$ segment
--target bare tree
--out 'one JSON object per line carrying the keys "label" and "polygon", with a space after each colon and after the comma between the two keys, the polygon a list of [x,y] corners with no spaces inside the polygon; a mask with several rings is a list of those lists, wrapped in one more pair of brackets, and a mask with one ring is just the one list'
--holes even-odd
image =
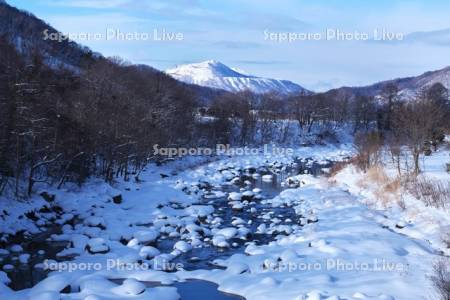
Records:
{"label": "bare tree", "polygon": [[414,173],[418,175],[420,171],[419,158],[424,146],[424,143],[431,140],[433,135],[434,130],[442,125],[446,117],[446,110],[443,103],[430,98],[429,97],[426,90],[419,92],[415,99],[403,104],[395,110],[395,116],[393,119],[393,125],[395,128],[396,134],[404,140],[412,155],[414,166]]}
{"label": "bare tree", "polygon": [[[27,54],[20,53],[6,40],[0,38],[0,120],[0,191],[4,190],[8,182],[12,182],[16,196],[31,195],[36,182],[57,183],[59,187],[69,180],[80,184],[90,175],[101,176],[110,182],[120,176],[128,180],[132,172],[137,172],[147,163],[152,145],[186,144],[192,141],[196,95],[193,90],[162,73],[149,68],[131,65],[119,59],[87,58],[77,73],[60,66],[48,67],[37,50],[26,48]],[[26,193],[21,193],[21,185],[26,185]]]}
{"label": "bare tree", "polygon": [[383,100],[383,104],[381,108],[382,112],[381,118],[379,118],[379,130],[381,129],[387,131],[391,130],[392,116],[395,104],[398,102],[398,86],[394,83],[389,83],[383,87],[381,95],[381,99]]}
{"label": "bare tree", "polygon": [[358,131],[359,129],[363,129],[367,131],[370,129],[370,124],[375,120],[376,106],[375,102],[373,97],[357,96],[353,101],[351,105],[352,107],[351,111],[352,113],[352,118],[354,125],[354,132]]}
{"label": "bare tree", "polygon": [[355,135],[354,146],[357,152],[357,158],[356,162],[359,168],[365,172],[372,166],[378,163],[380,160],[381,146],[382,148],[383,142],[380,133],[375,131],[370,132],[366,133],[361,132]]}

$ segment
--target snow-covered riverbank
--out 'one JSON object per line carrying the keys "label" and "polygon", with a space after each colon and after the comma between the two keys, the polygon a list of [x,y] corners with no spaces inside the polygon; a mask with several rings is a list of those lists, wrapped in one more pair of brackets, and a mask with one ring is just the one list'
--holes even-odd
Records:
{"label": "snow-covered riverbank", "polygon": [[[362,195],[356,196],[349,193],[348,189],[331,183],[327,178],[304,174],[282,179],[284,187],[279,195],[269,193],[262,184],[265,180],[270,185],[280,175],[294,168],[293,157],[265,157],[261,155],[231,157],[195,166],[177,162],[160,167],[152,167],[142,174],[140,183],[120,182],[113,187],[100,182],[92,182],[81,190],[49,191],[56,194],[55,202],[47,205],[62,207],[62,212],[36,213],[37,221],[17,217],[25,211],[13,210],[2,222],[2,233],[19,227],[32,233],[45,228],[44,223],[61,222],[61,233],[50,236],[52,242],[67,242],[68,246],[56,257],[59,262],[51,260],[35,267],[56,266],[63,270],[52,272],[49,277],[31,288],[15,292],[0,283],[0,294],[8,299],[157,299],[177,299],[179,295],[173,286],[149,287],[141,282],[158,282],[168,285],[174,282],[190,279],[208,280],[217,283],[221,291],[254,299],[425,299],[433,293],[428,276],[438,253],[423,239],[415,239],[396,232],[386,225],[386,217],[395,226],[398,221],[385,216],[383,212],[371,210],[363,202]],[[311,161],[299,160],[307,164],[341,160],[350,154],[350,146],[328,147],[300,148],[294,155]],[[202,249],[220,249],[225,254],[209,261],[209,268],[202,263]],[[7,282],[6,273],[0,273],[3,282]],[[31,202],[38,208],[40,199]],[[11,224],[14,211],[17,222]]]}
{"label": "snow-covered riverbank", "polygon": [[[450,160],[450,147],[442,146],[437,152],[433,152],[430,156],[424,156],[420,165],[422,171],[416,178],[405,171],[399,177],[396,167],[389,158],[385,158],[382,164],[376,166],[365,173],[360,171],[353,165],[349,165],[335,175],[332,179],[339,186],[359,198],[363,203],[373,210],[377,210],[385,216],[381,221],[385,226],[395,231],[419,240],[426,240],[436,250],[444,253],[450,257],[450,203],[430,203],[439,195],[433,195],[433,189],[439,185],[443,186],[440,193],[447,193],[450,182],[450,175],[445,166]],[[426,190],[420,190],[420,184],[427,183]],[[448,201],[450,196],[441,195]]]}

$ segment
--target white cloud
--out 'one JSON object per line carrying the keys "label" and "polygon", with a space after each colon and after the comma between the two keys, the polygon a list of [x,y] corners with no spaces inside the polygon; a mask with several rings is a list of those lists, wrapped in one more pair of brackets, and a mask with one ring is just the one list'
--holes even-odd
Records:
{"label": "white cloud", "polygon": [[[438,69],[450,64],[446,46],[450,46],[450,22],[448,18],[450,3],[442,1],[381,1],[377,2],[285,0],[272,1],[246,0],[213,1],[183,0],[39,0],[53,5],[52,14],[43,18],[62,31],[97,31],[109,27],[117,27],[126,30],[148,31],[156,27],[184,33],[186,39],[181,43],[134,43],[99,43],[89,46],[108,55],[118,54],[134,61],[146,61],[158,68],[167,68],[169,64],[198,61],[212,58],[226,62],[241,62],[235,67],[243,67],[260,76],[290,79],[310,89],[321,90],[342,85],[361,85],[391,78],[419,74],[427,70]],[[264,40],[264,29],[280,32],[322,32],[329,28],[341,29],[345,31],[372,32],[376,28],[385,28],[389,31],[402,33],[407,36],[403,42],[303,42],[283,44],[269,43]],[[54,5],[85,8],[82,15],[75,9],[69,11],[56,9]],[[109,8],[108,14],[97,8]]]}
{"label": "white cloud", "polygon": [[97,9],[106,8],[116,8],[121,6],[129,2],[129,0],[46,0],[45,2],[50,5],[57,6],[73,7],[88,8],[99,8]]}
{"label": "white cloud", "polygon": [[450,28],[440,30],[432,31],[423,32],[425,31],[418,32],[414,32],[410,34],[408,34],[405,38],[405,42],[420,42],[426,44],[442,46],[450,46]]}
{"label": "white cloud", "polygon": [[52,15],[48,16],[47,21],[48,21],[62,31],[67,28],[78,28],[78,30],[87,30],[97,28],[105,28],[109,25],[132,24],[147,22],[149,20],[118,13],[106,13],[102,14],[74,15]]}

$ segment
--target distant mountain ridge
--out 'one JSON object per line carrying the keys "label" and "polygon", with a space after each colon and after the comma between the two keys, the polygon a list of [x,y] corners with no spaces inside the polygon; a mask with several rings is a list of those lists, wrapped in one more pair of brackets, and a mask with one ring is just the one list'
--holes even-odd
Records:
{"label": "distant mountain ridge", "polygon": [[[48,39],[44,40],[44,31],[47,30],[48,34],[55,33],[59,31],[27,11],[21,10],[8,4],[2,0],[0,0],[0,38],[15,46],[15,47],[25,60],[31,61],[32,57],[32,53],[38,52],[42,57],[46,65],[57,68],[63,67],[77,73],[83,70],[90,63],[107,58],[98,53],[94,52],[90,49],[73,41],[64,40],[60,42]],[[212,99],[227,92],[226,91],[193,85],[178,81],[178,84],[184,86],[198,97],[198,101],[202,104],[206,104]],[[148,65],[137,65],[136,67],[148,72],[150,78],[152,74],[160,74],[176,82],[176,80],[162,72]]]}
{"label": "distant mountain ridge", "polygon": [[450,66],[449,66],[442,69],[426,72],[418,76],[414,76],[383,81],[371,85],[359,87],[342,87],[328,91],[327,94],[332,93],[347,96],[361,95],[362,96],[370,96],[374,97],[379,96],[387,85],[393,84],[398,87],[398,93],[402,98],[407,99],[412,97],[422,89],[427,88],[436,83],[441,83],[446,89],[450,90]]}
{"label": "distant mountain ridge", "polygon": [[[5,1],[0,0],[0,38],[5,39],[16,47],[19,52],[26,58],[31,59],[31,55],[36,51],[40,53],[47,65],[57,67],[61,66],[73,70],[83,70],[83,63],[90,62],[105,58],[100,54],[94,52],[88,48],[74,42],[65,40],[61,42],[44,39],[43,31],[47,29],[49,33],[55,33],[59,31],[32,14],[9,5]],[[164,72],[175,79],[191,86],[192,91],[199,95],[202,103],[207,103],[210,99],[227,92],[236,92],[248,89],[255,93],[275,92],[283,95],[287,95],[304,92],[313,93],[292,81],[266,78],[250,75],[229,67],[217,61],[211,60],[199,63],[182,65]],[[360,95],[369,96],[377,96],[381,94],[385,86],[392,83],[398,86],[400,95],[405,98],[409,98],[422,88],[430,86],[438,82],[442,83],[450,91],[450,66],[439,70],[431,71],[415,76],[383,81],[370,85],[359,87],[342,87],[325,92],[325,94],[348,96]],[[160,73],[156,69],[148,67],[149,72]]]}
{"label": "distant mountain ridge", "polygon": [[166,73],[176,79],[191,84],[225,90],[231,92],[236,92],[248,90],[258,94],[273,92],[285,95],[303,92],[312,93],[299,85],[287,80],[281,80],[268,78],[264,78],[241,73],[233,69],[218,61],[213,60],[209,60],[204,62],[182,65],[172,69],[166,70]]}
{"label": "distant mountain ridge", "polygon": [[16,49],[25,56],[29,55],[35,51],[39,52],[49,66],[63,65],[72,69],[77,69],[83,60],[102,55],[94,53],[88,48],[71,41],[65,40],[60,42],[52,40],[45,40],[44,31],[47,30],[48,34],[59,32],[44,21],[36,17],[32,14],[26,11],[21,10],[9,5],[4,1],[0,1],[0,37],[5,39],[10,43],[15,45]]}

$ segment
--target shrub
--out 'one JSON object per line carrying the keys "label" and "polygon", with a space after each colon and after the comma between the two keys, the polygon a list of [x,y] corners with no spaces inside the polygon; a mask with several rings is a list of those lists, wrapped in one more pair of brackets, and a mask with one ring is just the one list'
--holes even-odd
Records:
{"label": "shrub", "polygon": [[370,132],[366,134],[360,133],[355,136],[354,142],[355,148],[357,152],[356,161],[355,161],[358,168],[365,172],[372,166],[378,163],[380,159],[381,148],[383,144],[382,138],[378,132]]}
{"label": "shrub", "polygon": [[450,206],[450,183],[441,181],[422,178],[413,179],[413,178],[407,182],[407,189],[417,198],[425,202],[426,205],[435,207],[440,208],[448,209]]}
{"label": "shrub", "polygon": [[376,165],[369,168],[366,173],[364,177],[359,181],[359,184],[362,188],[371,190],[377,202],[384,207],[389,207],[396,203],[399,207],[403,209],[405,208],[405,204],[401,195],[400,190],[401,184],[401,180],[399,177],[391,178],[387,175],[383,167],[378,165]]}
{"label": "shrub", "polygon": [[355,162],[354,161],[353,159],[349,159],[351,160],[346,160],[337,162],[333,164],[331,168],[329,173],[329,177],[333,177],[339,173],[341,171],[347,166]]}
{"label": "shrub", "polygon": [[432,283],[436,290],[439,299],[444,300],[450,300],[450,258],[443,258],[434,265],[434,272],[431,278]]}

